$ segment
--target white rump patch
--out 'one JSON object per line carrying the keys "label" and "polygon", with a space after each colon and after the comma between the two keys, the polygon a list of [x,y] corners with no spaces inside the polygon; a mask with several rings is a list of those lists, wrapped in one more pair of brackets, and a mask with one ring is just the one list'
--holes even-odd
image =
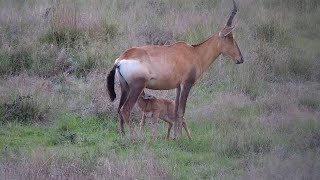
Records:
{"label": "white rump patch", "polygon": [[119,69],[118,69],[120,72],[117,71],[117,74],[120,73],[119,75],[123,77],[127,82],[130,82],[132,78],[146,75],[147,71],[145,67],[138,61],[136,60],[121,60],[118,64]]}

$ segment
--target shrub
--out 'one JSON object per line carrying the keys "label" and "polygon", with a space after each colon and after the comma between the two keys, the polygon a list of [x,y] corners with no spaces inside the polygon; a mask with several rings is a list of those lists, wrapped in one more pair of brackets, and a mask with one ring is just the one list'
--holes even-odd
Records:
{"label": "shrub", "polygon": [[74,144],[76,143],[77,135],[77,134],[73,132],[69,132],[65,131],[65,132],[56,133],[52,133],[54,134],[51,140],[50,139],[50,143],[54,145],[65,144],[69,143]]}
{"label": "shrub", "polygon": [[77,46],[81,40],[84,40],[85,35],[83,31],[79,30],[80,29],[70,28],[66,27],[66,28],[57,29],[52,31],[53,30],[50,30],[44,35],[40,38],[40,42],[45,43],[51,44],[55,44],[59,47],[68,47],[73,48]]}
{"label": "shrub", "polygon": [[299,98],[299,105],[304,107],[308,107],[306,108],[313,110],[317,110],[320,106],[320,100],[319,96],[318,96],[314,93],[310,94],[307,94],[303,95],[300,97]]}
{"label": "shrub", "polygon": [[288,127],[287,131],[288,133],[287,135],[291,144],[294,148],[295,149],[301,150],[305,150],[312,149],[310,150],[320,149],[320,132],[319,127],[320,129],[320,124],[317,120],[313,120],[311,119],[309,120],[305,120],[302,122],[296,122],[292,127]]}
{"label": "shrub", "polygon": [[288,65],[288,71],[295,79],[306,80],[310,80],[312,76],[313,70],[313,62],[307,58],[303,57],[304,52],[296,50],[296,52],[294,52],[289,60]]}
{"label": "shrub", "polygon": [[56,122],[56,126],[55,133],[53,133],[53,137],[52,138],[51,143],[55,145],[59,144],[72,143],[72,144],[76,143],[77,133],[75,132],[77,129],[78,128],[80,119],[75,116],[71,115],[64,115],[66,116],[61,116]]}
{"label": "shrub", "polygon": [[31,48],[22,46],[23,45],[19,45],[19,46],[14,47],[11,49],[4,49],[0,50],[0,75],[5,74],[17,74],[26,69],[30,69],[32,66],[33,61],[32,56]]}
{"label": "shrub", "polygon": [[288,32],[287,32],[275,21],[272,20],[268,22],[261,22],[261,23],[256,25],[253,37],[263,42],[270,43],[275,43],[275,42],[281,45],[284,44],[282,45],[288,46],[289,41],[290,42],[287,35]]}
{"label": "shrub", "polygon": [[[40,51],[35,51],[32,56],[33,60],[32,68],[30,70],[31,73],[35,75],[37,75],[41,77],[49,77],[55,74],[56,68],[56,67],[58,64],[58,52],[57,48],[48,46],[49,45],[44,45],[42,49],[44,50]],[[40,48],[40,45],[37,45],[37,48]]]}
{"label": "shrub", "polygon": [[119,32],[119,28],[118,25],[114,24],[112,24],[104,23],[103,26],[104,39],[106,42],[110,42],[109,41],[114,39],[118,33]]}
{"label": "shrub", "polygon": [[20,96],[12,102],[1,105],[1,113],[2,117],[1,118],[2,122],[10,122],[15,121],[23,123],[29,123],[35,121],[42,120],[44,116],[45,112],[41,112],[35,101],[34,101],[32,96]]}
{"label": "shrub", "polygon": [[69,58],[70,56],[71,62],[70,66],[67,71],[70,71],[67,73],[74,73],[78,78],[82,77],[86,77],[89,72],[96,67],[96,64],[99,59],[96,59],[94,56],[96,55],[92,55],[91,52],[87,51],[84,48],[83,50],[81,49],[78,50],[74,49],[70,49],[68,53]]}
{"label": "shrub", "polygon": [[279,78],[285,80],[292,80],[301,81],[310,80],[314,77],[315,71],[316,61],[314,61],[311,57],[310,59],[303,56],[307,53],[303,50],[293,49],[290,54],[286,55],[289,57],[283,57],[282,59],[278,59],[274,64],[272,70],[273,68],[274,75]]}

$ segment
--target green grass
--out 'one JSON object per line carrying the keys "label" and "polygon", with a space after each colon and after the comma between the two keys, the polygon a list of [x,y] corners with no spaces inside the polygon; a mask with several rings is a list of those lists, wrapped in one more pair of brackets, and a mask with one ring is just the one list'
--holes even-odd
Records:
{"label": "green grass", "polygon": [[[320,142],[319,103],[319,38],[319,4],[317,0],[251,1],[247,0],[239,1],[239,12],[235,19],[237,23],[234,34],[245,60],[245,64],[235,65],[228,57],[219,57],[203,75],[192,89],[187,105],[185,117],[190,127],[193,140],[189,141],[184,133],[179,141],[165,141],[167,124],[161,122],[158,132],[160,138],[153,141],[150,124],[144,129],[145,137],[133,143],[128,139],[129,130],[126,125],[127,136],[123,141],[119,134],[119,124],[116,112],[116,105],[108,101],[105,89],[105,76],[117,57],[127,48],[149,44],[166,44],[180,40],[193,44],[199,43],[221,29],[229,16],[232,1],[213,1],[145,0],[134,2],[108,0],[104,1],[51,1],[35,0],[23,2],[8,1],[0,3],[4,18],[0,18],[0,24],[4,24],[0,31],[0,97],[0,167],[8,171],[0,171],[0,176],[4,177],[3,173],[14,179],[48,179],[54,176],[58,179],[70,178],[77,179],[158,179],[260,179],[270,179],[274,178],[289,179],[302,176],[318,179],[319,175],[313,172],[318,166]],[[31,100],[18,97],[31,96]],[[52,8],[44,18],[47,8]]]}
{"label": "green grass", "polygon": [[1,130],[1,149],[11,148],[22,149],[26,147],[32,149],[38,147],[51,147],[67,145],[74,145],[80,147],[87,147],[94,146],[105,143],[106,139],[107,141],[119,138],[114,126],[116,125],[112,122],[107,121],[115,121],[112,119],[99,120],[94,118],[86,119],[82,119],[75,116],[67,114],[60,117],[54,127],[49,127],[38,125],[39,126],[31,125],[24,125],[17,123],[11,123],[3,124]]}
{"label": "green grass", "polygon": [[16,123],[8,123],[10,124],[2,125],[0,133],[1,135],[0,139],[1,139],[0,147],[2,151],[8,150],[23,149],[25,148],[30,150],[38,146],[47,146],[52,137],[52,130],[49,128],[42,127],[38,127],[31,125],[23,125]]}
{"label": "green grass", "polygon": [[[289,127],[285,131],[277,132],[271,132],[256,121],[258,111],[255,106],[236,109],[230,109],[228,117],[221,114],[216,114],[212,120],[204,123],[189,120],[189,125],[193,136],[193,140],[189,141],[184,133],[183,138],[177,141],[168,141],[164,140],[166,125],[162,124],[159,130],[161,138],[155,141],[151,140],[151,133],[147,126],[144,140],[132,144],[127,140],[120,140],[118,132],[118,124],[117,120],[113,119],[82,118],[72,114],[61,115],[52,127],[29,125],[23,125],[16,123],[10,123],[2,125],[0,135],[1,142],[0,147],[2,152],[1,156],[7,158],[9,153],[11,157],[21,156],[19,152],[30,152],[38,148],[46,149],[45,151],[59,153],[58,157],[66,160],[74,158],[80,159],[79,165],[89,173],[94,171],[99,159],[103,157],[108,157],[114,153],[116,157],[127,161],[134,158],[134,161],[144,156],[143,152],[153,153],[162,168],[163,167],[170,177],[181,179],[205,179],[213,177],[225,177],[229,178],[241,176],[245,172],[245,168],[240,166],[244,159],[249,159],[267,154],[280,145],[280,146],[308,148],[317,148],[317,143],[314,138],[319,135],[317,128],[311,124],[297,124],[293,129]],[[300,144],[296,138],[302,135],[305,143],[308,139],[308,144]],[[237,114],[238,122],[232,121],[228,121],[228,118]]]}
{"label": "green grass", "polygon": [[[137,156],[140,157],[144,155],[139,153],[145,151],[154,154],[163,166],[171,168],[165,168],[171,176],[181,179],[204,179],[218,176],[222,172],[227,171],[228,175],[233,176],[241,175],[244,170],[238,166],[240,159],[253,153],[265,153],[258,148],[264,147],[265,142],[268,146],[272,146],[271,140],[263,138],[261,133],[261,129],[245,129],[231,125],[234,131],[214,119],[206,125],[190,121],[189,125],[194,139],[189,141],[184,132],[182,140],[176,141],[165,141],[164,138],[166,124],[159,129],[162,138],[152,142],[150,131],[146,127],[145,140],[133,144],[119,139],[118,130],[118,122],[114,119],[81,118],[71,114],[67,114],[61,116],[51,128],[45,127],[29,125],[23,125],[11,123],[3,125],[1,134],[1,148],[4,156],[6,151],[22,151],[35,149],[40,147],[46,149],[59,152],[59,158],[64,157],[68,159],[75,156],[81,159],[81,165],[93,171],[89,166],[94,166],[99,158],[104,156],[108,156],[109,152],[115,152],[117,156],[127,159]],[[249,110],[239,109],[231,113],[240,113],[242,120],[249,119],[256,115],[255,110]],[[73,155],[69,154],[73,151]]]}

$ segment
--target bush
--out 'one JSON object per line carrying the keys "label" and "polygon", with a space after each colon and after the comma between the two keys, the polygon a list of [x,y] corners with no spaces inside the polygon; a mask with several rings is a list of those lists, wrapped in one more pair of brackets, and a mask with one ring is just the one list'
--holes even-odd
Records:
{"label": "bush", "polygon": [[70,66],[67,71],[69,72],[67,73],[74,73],[78,78],[82,77],[86,77],[89,72],[93,69],[96,68],[97,61],[100,60],[93,57],[96,55],[92,55],[91,52],[87,51],[84,48],[83,50],[81,49],[78,50],[74,49],[70,49],[68,53],[68,55],[70,58],[72,62],[71,61]]}
{"label": "bush", "polygon": [[15,121],[23,123],[29,123],[35,121],[42,120],[45,112],[41,112],[38,107],[36,102],[34,101],[32,96],[20,96],[12,102],[10,103],[6,103],[0,106],[1,112],[2,118],[1,116],[1,121],[7,123],[5,122],[10,122]]}
{"label": "bush", "polygon": [[316,61],[314,61],[311,57],[310,59],[303,56],[303,55],[307,53],[303,50],[294,49],[291,53],[287,55],[289,57],[284,57],[275,61],[274,62],[272,70],[274,74],[274,76],[284,80],[294,80],[299,81],[312,80],[316,71],[315,72]]}
{"label": "bush", "polygon": [[119,33],[119,29],[118,25],[114,24],[110,24],[104,23],[103,27],[104,39],[106,42],[110,42],[108,41],[115,39],[117,34]]}
{"label": "bush", "polygon": [[303,150],[309,150],[307,149],[315,150],[319,150],[320,148],[320,124],[317,120],[313,120],[312,119],[308,120],[304,120],[303,122],[297,122],[293,125],[287,129],[289,141],[293,147],[294,149]]}
{"label": "bush", "polygon": [[32,66],[33,61],[32,56],[32,49],[28,47],[25,47],[21,45],[14,47],[11,49],[1,49],[0,52],[0,75],[7,74],[17,74],[26,69],[30,69]]}
{"label": "bush", "polygon": [[64,47],[73,48],[80,44],[79,43],[80,41],[85,39],[85,35],[83,31],[73,28],[60,28],[62,29],[57,29],[52,31],[50,30],[43,36],[40,38],[40,42],[45,43],[58,45],[56,46],[60,47]]}
{"label": "bush", "polygon": [[317,110],[320,106],[320,97],[313,93],[311,95],[309,94],[301,95],[303,96],[299,97],[299,106],[307,107],[308,109],[313,110]]}
{"label": "bush", "polygon": [[266,43],[277,43],[281,45],[283,45],[287,47],[290,42],[287,34],[289,33],[284,30],[276,21],[272,20],[268,22],[261,22],[261,23],[256,25],[254,32],[254,38]]}
{"label": "bush", "polygon": [[[38,51],[34,52],[32,58],[33,58],[33,62],[32,67],[30,70],[30,71],[33,75],[37,75],[41,77],[49,77],[55,74],[56,68],[56,67],[58,63],[58,52],[57,48],[46,45],[47,46],[42,46],[44,47],[42,51]],[[40,45],[36,47],[39,48]]]}
{"label": "bush", "polygon": [[294,52],[289,60],[288,65],[288,71],[295,79],[302,80],[310,80],[312,76],[313,70],[313,64],[312,60],[306,59],[308,58],[303,57],[304,52],[302,51],[297,51],[296,49],[296,52]]}

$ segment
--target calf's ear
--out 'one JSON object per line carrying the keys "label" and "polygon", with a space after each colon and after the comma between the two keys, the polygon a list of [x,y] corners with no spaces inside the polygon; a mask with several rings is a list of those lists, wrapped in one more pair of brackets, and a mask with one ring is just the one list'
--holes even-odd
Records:
{"label": "calf's ear", "polygon": [[144,99],[148,100],[155,99],[155,96],[147,94],[145,94],[144,97]]}

